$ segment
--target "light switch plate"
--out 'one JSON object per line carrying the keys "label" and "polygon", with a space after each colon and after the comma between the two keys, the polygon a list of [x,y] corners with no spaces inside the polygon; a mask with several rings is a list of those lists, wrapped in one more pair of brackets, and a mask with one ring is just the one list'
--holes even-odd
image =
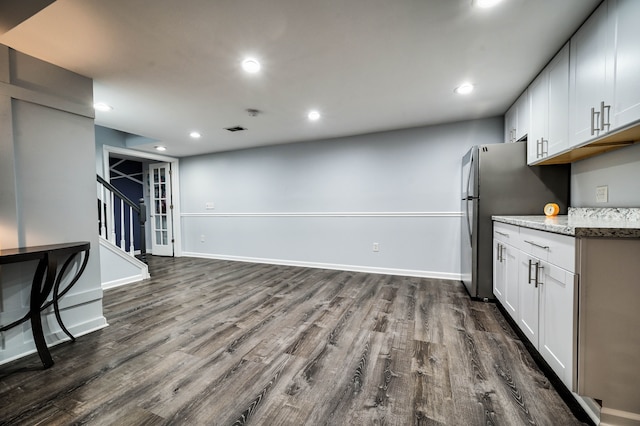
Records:
{"label": "light switch plate", "polygon": [[606,185],[602,186],[598,186],[596,189],[596,202],[599,203],[607,203],[608,201],[608,187],[609,186]]}

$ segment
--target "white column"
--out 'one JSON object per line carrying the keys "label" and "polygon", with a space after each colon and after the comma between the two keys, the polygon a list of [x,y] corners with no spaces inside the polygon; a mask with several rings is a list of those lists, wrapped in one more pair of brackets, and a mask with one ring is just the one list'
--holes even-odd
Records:
{"label": "white column", "polygon": [[121,218],[120,233],[121,238],[120,243],[120,248],[124,251],[126,252],[124,228],[125,223],[124,222],[124,202],[121,198],[120,201],[120,214]]}
{"label": "white column", "polygon": [[134,250],[135,252],[134,245],[133,222],[133,210],[131,206],[129,208],[129,216],[130,224],[129,231],[130,245],[129,254],[134,257]]}
{"label": "white column", "polygon": [[109,221],[111,229],[111,237],[110,241],[115,245],[116,245],[115,219],[114,210],[113,212],[114,200],[114,196],[113,192],[109,191],[110,195],[109,200],[110,198],[110,202],[108,206],[107,205],[108,209],[110,221]]}

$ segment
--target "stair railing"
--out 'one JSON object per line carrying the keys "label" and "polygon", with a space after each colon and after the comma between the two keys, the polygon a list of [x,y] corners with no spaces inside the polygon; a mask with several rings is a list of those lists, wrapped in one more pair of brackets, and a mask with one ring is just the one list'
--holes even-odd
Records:
{"label": "stair railing", "polygon": [[[137,214],[140,227],[140,260],[146,263],[146,241],[145,236],[146,206],[143,198],[139,198],[139,204],[137,205],[116,188],[100,176],[96,174],[98,186],[98,207],[99,233],[102,238],[104,238],[132,256],[135,256],[134,241],[134,212]],[[117,236],[114,212],[116,203],[119,203],[120,219],[120,238],[119,245],[116,241]],[[127,251],[126,245],[125,220],[128,212],[129,224],[129,247]]]}

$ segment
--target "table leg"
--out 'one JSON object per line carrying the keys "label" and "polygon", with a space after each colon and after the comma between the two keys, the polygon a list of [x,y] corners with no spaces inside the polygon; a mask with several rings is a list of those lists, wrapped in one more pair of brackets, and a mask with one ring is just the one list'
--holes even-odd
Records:
{"label": "table leg", "polygon": [[88,250],[84,252],[84,257],[82,265],[65,289],[61,293],[59,290],[61,280],[68,267],[79,253],[73,253],[63,265],[56,279],[53,291],[53,302],[55,317],[64,333],[74,342],[75,338],[67,329],[62,321],[59,308],[59,299],[72,287],[82,274],[87,264],[89,256],[89,252]]}
{"label": "table leg", "polygon": [[55,273],[57,266],[54,258],[52,266],[51,256],[46,256],[39,261],[34,277],[31,290],[30,305],[30,310],[29,314],[33,336],[37,351],[43,364],[45,369],[51,367],[54,363],[47,346],[44,336],[40,311],[41,307],[44,302],[42,299],[43,277],[45,290],[50,282],[51,284],[55,278]]}

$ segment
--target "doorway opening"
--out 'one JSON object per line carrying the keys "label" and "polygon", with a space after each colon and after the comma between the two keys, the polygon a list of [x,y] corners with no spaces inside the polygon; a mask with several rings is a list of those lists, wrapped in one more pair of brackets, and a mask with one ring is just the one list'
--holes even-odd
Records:
{"label": "doorway opening", "polygon": [[[107,180],[133,201],[137,202],[142,198],[146,207],[145,237],[145,246],[149,254],[161,256],[181,256],[181,234],[179,224],[180,211],[179,204],[178,159],[160,155],[104,145],[103,149],[104,175]],[[134,246],[137,250],[141,243],[138,236],[134,235]],[[116,219],[120,216],[115,213]]]}

